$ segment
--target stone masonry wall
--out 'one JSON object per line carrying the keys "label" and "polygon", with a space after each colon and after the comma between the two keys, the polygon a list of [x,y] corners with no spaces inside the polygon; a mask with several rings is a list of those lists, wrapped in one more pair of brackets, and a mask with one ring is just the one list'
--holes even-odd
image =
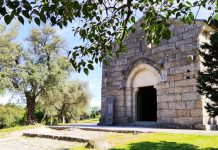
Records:
{"label": "stone masonry wall", "polygon": [[200,64],[198,60],[197,53],[199,49],[199,36],[203,23],[197,20],[196,24],[185,25],[178,21],[170,26],[172,33],[172,37],[168,40],[162,40],[160,46],[148,46],[144,39],[144,32],[139,29],[139,23],[134,24],[137,29],[135,33],[131,33],[125,41],[128,51],[119,58],[110,59],[107,65],[103,65],[102,86],[102,102],[101,109],[102,113],[101,124],[104,124],[104,120],[106,108],[106,96],[115,96],[116,100],[114,113],[115,124],[123,124],[131,122],[132,118],[128,118],[126,114],[127,114],[126,102],[125,98],[130,93],[125,91],[127,70],[131,67],[132,63],[140,59],[146,59],[153,63],[149,64],[158,70],[160,74],[163,72],[167,72],[166,81],[160,81],[156,87],[157,91],[157,123],[168,124],[190,125],[203,124],[203,117],[201,96],[197,93],[196,82],[197,73],[200,69]]}

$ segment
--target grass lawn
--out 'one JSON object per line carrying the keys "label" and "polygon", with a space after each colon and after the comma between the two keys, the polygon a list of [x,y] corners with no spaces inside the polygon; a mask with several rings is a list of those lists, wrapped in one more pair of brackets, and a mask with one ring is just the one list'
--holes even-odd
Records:
{"label": "grass lawn", "polygon": [[[69,124],[77,124],[88,123],[99,123],[99,121],[100,115],[96,116],[96,118],[87,119],[83,120],[78,120],[77,123],[75,122],[65,123],[66,125]],[[61,123],[59,123],[59,125],[64,125]]]}
{"label": "grass lawn", "polygon": [[94,118],[82,120],[79,120],[78,123],[99,123],[100,115],[99,115]]}
{"label": "grass lawn", "polygon": [[18,126],[7,128],[0,129],[0,137],[2,137],[6,134],[12,132],[19,131],[27,129],[31,129],[40,126],[38,125],[29,125],[27,126]]}
{"label": "grass lawn", "polygon": [[129,135],[122,134],[118,135],[115,135],[108,137],[108,141],[114,146],[111,150],[178,150],[188,150],[203,149],[201,150],[211,149],[215,150],[216,149],[218,150],[218,136],[210,136],[196,135],[178,134],[158,133],[150,133],[146,134],[142,134],[134,135],[129,134]]}
{"label": "grass lawn", "polygon": [[84,120],[79,120],[78,123],[99,123],[99,117],[96,118]]}

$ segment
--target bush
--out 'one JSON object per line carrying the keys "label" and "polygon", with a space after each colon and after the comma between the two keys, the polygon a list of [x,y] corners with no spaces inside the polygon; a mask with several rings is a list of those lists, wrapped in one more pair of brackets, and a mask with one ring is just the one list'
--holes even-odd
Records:
{"label": "bush", "polygon": [[24,120],[25,110],[23,107],[15,105],[16,104],[7,103],[9,104],[1,105],[0,106],[0,128],[9,127],[23,124]]}
{"label": "bush", "polygon": [[92,107],[91,109],[91,113],[90,118],[96,118],[96,116],[100,115],[100,109],[97,107]]}

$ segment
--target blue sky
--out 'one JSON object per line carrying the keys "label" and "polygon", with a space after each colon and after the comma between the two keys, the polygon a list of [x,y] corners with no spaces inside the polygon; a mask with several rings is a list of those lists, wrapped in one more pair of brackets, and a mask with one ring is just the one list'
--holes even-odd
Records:
{"label": "blue sky", "polygon": [[[72,73],[70,79],[75,80],[81,80],[89,83],[89,89],[92,95],[91,104],[91,106],[100,106],[101,102],[101,84],[102,74],[102,70],[101,66],[96,64],[95,67],[94,71],[89,72],[89,76],[87,76],[83,73]],[[78,37],[74,37],[71,26],[67,26],[69,27],[62,29],[62,30],[57,27],[56,26],[56,30],[59,35],[65,39],[69,49],[70,49],[77,44],[82,42]],[[34,24],[31,24],[25,23],[25,26],[21,25],[18,37],[18,41],[22,43],[24,43],[23,42],[25,38],[28,34],[31,29],[38,26]],[[204,19],[208,17],[209,16],[209,12],[207,10],[203,9],[201,9],[199,13],[197,18],[200,19]],[[10,94],[5,94],[4,96],[0,96],[0,103],[6,103],[10,98],[11,97]],[[195,13],[198,10],[194,10]]]}

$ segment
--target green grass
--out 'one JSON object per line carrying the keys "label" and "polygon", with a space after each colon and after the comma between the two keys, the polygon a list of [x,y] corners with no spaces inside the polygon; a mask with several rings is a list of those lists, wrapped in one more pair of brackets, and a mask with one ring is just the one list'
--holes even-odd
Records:
{"label": "green grass", "polygon": [[177,134],[157,133],[150,133],[146,134],[132,135],[127,135],[123,134],[119,136],[115,135],[108,137],[108,141],[114,146],[111,150],[190,150],[203,149],[201,150],[211,149],[215,150],[216,149],[218,150],[218,136],[211,136],[197,135]]}
{"label": "green grass", "polygon": [[[218,136],[195,135],[181,134],[158,133],[151,133],[135,135],[131,134],[130,134],[108,133],[108,137],[106,137],[107,141],[109,142],[112,147],[110,150],[218,150]],[[83,146],[72,148],[72,150],[89,150],[86,148]]]}
{"label": "green grass", "polygon": [[78,123],[99,123],[99,118],[98,117],[96,118],[84,120],[79,120]]}
{"label": "green grass", "polygon": [[[77,121],[77,123],[75,122],[65,123],[66,125],[69,124],[76,124],[89,123],[99,123],[99,121],[100,115],[96,116],[96,118],[94,118],[82,120]],[[59,123],[58,125],[63,125],[63,123]]]}
{"label": "green grass", "polygon": [[79,120],[78,123],[99,123],[100,115],[99,115],[97,116],[95,117],[97,118],[93,118],[84,120]]}
{"label": "green grass", "polygon": [[27,126],[18,126],[6,128],[0,129],[0,137],[2,137],[6,134],[12,132],[19,131],[27,129],[31,129],[36,127],[40,125],[29,125]]}

